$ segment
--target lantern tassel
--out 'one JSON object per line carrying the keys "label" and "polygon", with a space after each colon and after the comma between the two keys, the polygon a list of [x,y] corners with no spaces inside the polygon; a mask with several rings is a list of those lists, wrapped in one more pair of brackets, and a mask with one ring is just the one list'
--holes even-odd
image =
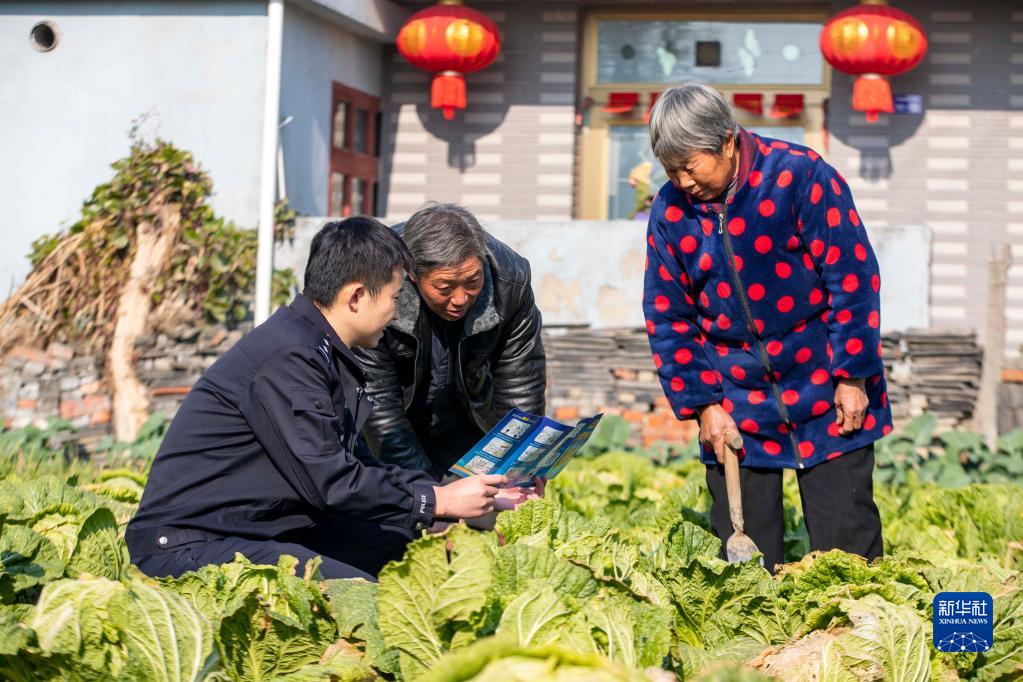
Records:
{"label": "lantern tassel", "polygon": [[456,109],[466,109],[466,85],[463,77],[460,73],[452,71],[444,71],[434,76],[431,88],[431,107],[443,109],[443,115],[446,120],[453,120]]}
{"label": "lantern tassel", "polygon": [[872,123],[878,121],[878,112],[893,112],[893,99],[889,84],[885,78],[874,74],[867,74],[856,79],[854,83],[853,96],[853,110],[866,112],[866,120]]}

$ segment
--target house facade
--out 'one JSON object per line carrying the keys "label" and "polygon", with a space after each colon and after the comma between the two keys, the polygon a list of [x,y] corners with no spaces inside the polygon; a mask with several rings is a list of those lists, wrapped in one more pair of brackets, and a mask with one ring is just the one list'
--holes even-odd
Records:
{"label": "house facade", "polygon": [[[760,133],[813,146],[848,179],[883,264],[888,327],[986,328],[989,256],[994,245],[1012,243],[1017,260],[1009,279],[1007,353],[1018,354],[1023,327],[1023,7],[999,0],[901,0],[894,4],[922,23],[930,45],[919,67],[890,81],[900,110],[871,123],[852,108],[852,78],[829,68],[816,44],[823,23],[853,2],[693,2],[474,0],[469,4],[498,24],[502,49],[493,65],[467,76],[467,108],[449,120],[430,106],[430,75],[409,65],[393,45],[401,25],[430,2],[390,0],[287,0],[284,6],[280,71],[278,192],[307,217],[372,214],[398,221],[429,200],[463,203],[489,228],[531,257],[538,298],[548,321],[612,326],[636,323],[643,224],[633,219],[645,191],[655,191],[664,174],[650,155],[643,118],[657,93],[674,84],[696,79],[716,86],[734,105],[741,124]],[[0,196],[8,210],[0,272],[0,296],[26,272],[30,241],[74,218],[81,201],[109,175],[108,164],[126,153],[132,121],[192,151],[214,178],[214,208],[242,225],[256,225],[266,90],[267,2],[221,0],[208,2],[0,2],[0,50],[9,73],[0,85],[4,163],[0,170]],[[279,265],[302,263],[301,234],[297,246],[279,253]],[[56,43],[47,50],[45,29],[50,24]]]}

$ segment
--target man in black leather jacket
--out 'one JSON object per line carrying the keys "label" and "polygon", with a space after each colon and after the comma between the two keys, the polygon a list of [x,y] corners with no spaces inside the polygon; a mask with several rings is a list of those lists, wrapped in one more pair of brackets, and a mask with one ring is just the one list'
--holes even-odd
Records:
{"label": "man in black leather jacket", "polygon": [[397,319],[386,328],[382,341],[374,348],[357,351],[368,376],[367,391],[375,406],[364,431],[371,448],[381,460],[407,468],[430,471],[438,478],[513,407],[541,415],[545,409],[546,365],[540,334],[542,322],[532,294],[529,262],[483,230],[473,215],[460,206],[434,203],[412,215],[407,222],[396,227],[415,259],[415,274],[406,279],[399,296]]}

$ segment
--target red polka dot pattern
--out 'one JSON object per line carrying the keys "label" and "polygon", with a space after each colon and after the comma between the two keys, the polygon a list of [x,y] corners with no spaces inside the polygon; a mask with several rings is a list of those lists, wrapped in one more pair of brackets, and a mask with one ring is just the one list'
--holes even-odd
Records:
{"label": "red polka dot pattern", "polygon": [[[724,234],[718,233],[720,207],[697,200],[669,183],[660,189],[651,208],[645,261],[643,310],[654,363],[673,413],[686,420],[702,405],[717,403],[732,415],[746,439],[742,466],[811,466],[872,442],[890,429],[891,418],[880,352],[879,278],[876,261],[847,183],[819,155],[799,146],[740,133],[753,164],[727,208]],[[866,377],[869,405],[861,432],[842,436],[835,424],[834,380],[851,376]],[[704,461],[713,461],[713,453],[703,452]]]}

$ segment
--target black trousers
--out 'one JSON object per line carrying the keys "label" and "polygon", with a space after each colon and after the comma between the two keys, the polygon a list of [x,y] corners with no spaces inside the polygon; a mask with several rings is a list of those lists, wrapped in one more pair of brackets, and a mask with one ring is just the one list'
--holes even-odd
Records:
{"label": "black trousers", "polygon": [[126,539],[132,561],[143,573],[152,577],[177,577],[186,572],[196,570],[206,565],[232,562],[237,552],[256,564],[276,564],[281,555],[292,555],[300,560],[296,569],[300,575],[307,561],[316,556],[321,556],[320,571],[324,578],[361,578],[372,581],[385,563],[402,558],[407,544],[416,536],[410,529],[371,523],[359,520],[345,519],[328,521],[307,529],[293,532],[274,540],[258,540],[213,534],[191,529],[160,527],[140,529],[128,528]]}
{"label": "black trousers", "polygon": [[[880,517],[873,496],[874,447],[870,445],[803,470],[796,470],[803,512],[812,551],[839,549],[873,560],[883,554],[883,546]],[[784,562],[784,519],[782,499],[782,469],[740,467],[740,476],[745,532],[763,553],[765,566],[772,574],[776,565]],[[733,531],[728,511],[727,496],[723,465],[707,466],[707,483],[712,496],[711,527],[722,543],[722,558],[724,558],[724,544]]]}

